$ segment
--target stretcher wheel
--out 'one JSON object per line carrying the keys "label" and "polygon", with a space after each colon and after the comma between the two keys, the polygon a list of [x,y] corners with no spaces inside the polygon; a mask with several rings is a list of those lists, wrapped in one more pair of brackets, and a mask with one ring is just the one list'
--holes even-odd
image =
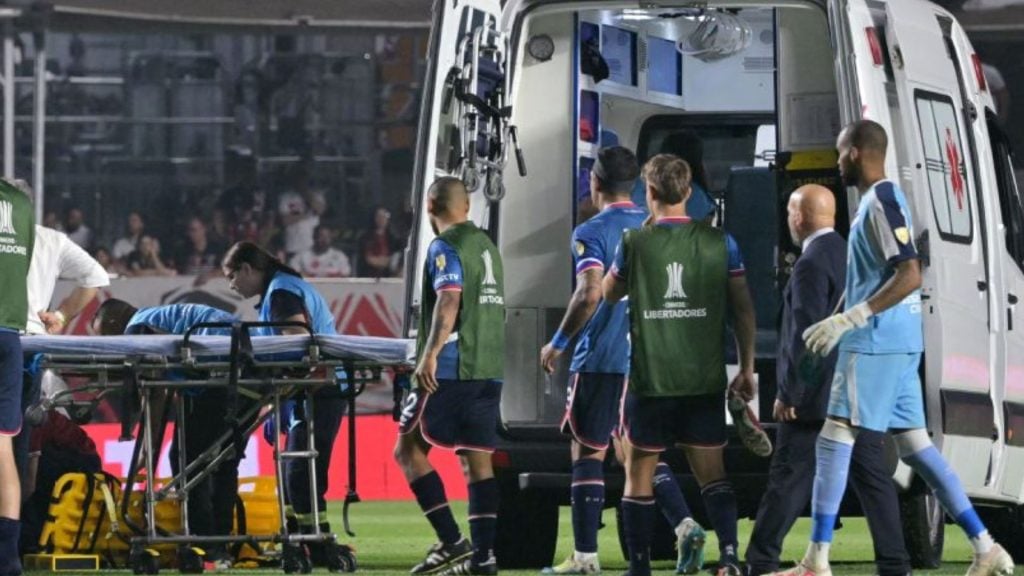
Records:
{"label": "stretcher wheel", "polygon": [[312,572],[312,564],[305,547],[297,543],[288,543],[284,545],[282,553],[281,567],[285,574],[296,574],[294,573],[307,574]]}
{"label": "stretcher wheel", "polygon": [[358,566],[355,551],[352,547],[335,542],[325,542],[326,552],[326,563],[327,567],[330,572],[355,572]]}
{"label": "stretcher wheel", "polygon": [[134,574],[139,575],[143,574],[154,575],[159,573],[160,567],[159,554],[155,550],[134,545],[131,548],[129,556],[129,564]]}
{"label": "stretcher wheel", "polygon": [[178,550],[178,568],[180,573],[185,574],[200,574],[204,572],[204,552],[198,548],[187,546],[181,546]]}

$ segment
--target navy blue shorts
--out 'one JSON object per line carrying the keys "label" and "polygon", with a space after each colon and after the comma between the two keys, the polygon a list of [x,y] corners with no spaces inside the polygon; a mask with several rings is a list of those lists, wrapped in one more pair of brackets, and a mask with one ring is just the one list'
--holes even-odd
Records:
{"label": "navy blue shorts", "polygon": [[627,393],[623,411],[622,422],[623,435],[631,444],[644,451],[661,452],[674,445],[708,448],[725,446],[728,440],[725,415],[726,407],[725,392],[704,395],[673,397],[641,397],[631,393]]}
{"label": "navy blue shorts", "polygon": [[618,427],[625,388],[625,376],[621,374],[599,373],[572,373],[568,387],[566,411],[561,424],[562,432],[570,435],[580,444],[594,450],[606,450],[612,437]]}
{"label": "navy blue shorts", "polygon": [[496,444],[502,382],[498,380],[438,380],[438,389],[435,393],[427,394],[415,388],[408,395],[403,406],[399,431],[403,435],[419,430],[425,440],[432,445],[457,451],[467,451],[493,452]]}
{"label": "navy blue shorts", "polygon": [[9,436],[15,436],[20,432],[22,425],[22,410],[21,403],[23,380],[23,368],[24,362],[20,338],[19,334],[12,331],[0,330],[0,435]]}

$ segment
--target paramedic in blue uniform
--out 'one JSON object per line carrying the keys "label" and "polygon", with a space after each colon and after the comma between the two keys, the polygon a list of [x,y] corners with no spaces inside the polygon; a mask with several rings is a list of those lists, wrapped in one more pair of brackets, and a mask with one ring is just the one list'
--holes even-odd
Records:
{"label": "paramedic in blue uniform", "polygon": [[845,184],[858,188],[861,198],[849,235],[844,311],[816,323],[803,333],[808,350],[825,357],[838,345],[839,350],[826,421],[816,443],[817,460],[812,501],[812,529],[808,550],[799,565],[783,573],[789,576],[830,575],[829,554],[835,520],[845,488],[854,443],[861,429],[891,432],[900,458],[925,480],[949,516],[964,530],[975,553],[967,576],[1010,576],[1015,568],[1009,554],[993,540],[967,496],[956,473],[932,443],[926,428],[919,365],[924,346],[921,312],[921,268],[913,240],[912,220],[906,197],[896,182],[885,177],[885,163],[888,140],[884,127],[867,119],[847,125],[837,139],[839,170]]}
{"label": "paramedic in blue uniform", "polygon": [[[198,323],[231,323],[237,320],[235,316],[225,311],[201,304],[174,304],[137,309],[126,301],[111,298],[104,301],[98,309],[92,321],[92,328],[95,333],[103,335],[140,335],[169,334],[182,335]],[[245,454],[235,454],[233,459],[222,464],[203,482],[196,485],[189,494],[188,507],[190,530],[199,536],[226,536],[232,534],[235,503],[238,487],[238,465]],[[186,428],[186,463],[191,463],[230,429],[224,417],[227,398],[227,388],[218,387],[184,392],[183,417]],[[201,546],[206,551],[205,560],[222,567],[228,566],[231,560],[224,545],[213,544]],[[172,471],[179,474],[178,437],[174,434],[169,455]],[[195,335],[229,335],[229,328],[202,328],[195,331]],[[240,426],[249,426],[248,421]]]}
{"label": "paramedic in blue uniform", "polygon": [[[262,321],[307,323],[315,334],[336,335],[335,319],[327,302],[299,273],[252,242],[239,242],[230,248],[223,260],[222,269],[232,289],[245,298],[259,296],[258,319]],[[315,447],[319,455],[316,460],[317,495],[310,495],[307,461],[290,458],[285,464],[285,488],[287,500],[294,513],[301,531],[313,531],[312,498],[316,498],[321,515],[321,529],[329,534],[330,528],[325,519],[328,476],[333,448],[347,405],[343,384],[340,388],[323,387],[315,392],[314,427]],[[287,432],[287,451],[308,451],[306,419],[302,402],[295,402]],[[330,565],[334,560],[334,553],[319,545],[311,545],[311,559],[315,565]],[[253,335],[305,335],[309,332],[300,326],[257,330]]]}
{"label": "paramedic in blue uniform", "polygon": [[[836,354],[817,360],[806,354],[802,333],[837,308],[845,286],[846,270],[846,241],[833,229],[835,217],[835,198],[829,189],[814,183],[799,188],[790,195],[787,220],[793,243],[803,248],[783,293],[783,307],[777,355],[777,393],[773,413],[777,423],[776,450],[771,463],[767,489],[762,498],[745,557],[749,576],[758,576],[778,569],[783,540],[811,499],[815,459],[814,446],[825,419]],[[852,480],[871,529],[878,574],[882,576],[899,576],[910,572],[909,558],[905,549],[896,490],[884,458],[884,433],[864,429],[858,436],[853,453]]]}
{"label": "paramedic in blue uniform", "polygon": [[[578,340],[571,360],[566,412],[561,425],[563,433],[571,435],[572,478],[571,503],[575,551],[561,564],[545,569],[549,574],[590,574],[600,572],[597,550],[597,535],[605,499],[603,464],[611,437],[618,425],[625,388],[625,377],[629,370],[628,321],[625,302],[610,305],[602,300],[601,278],[610,267],[624,230],[639,228],[647,216],[647,211],[630,201],[630,195],[640,171],[635,155],[626,147],[612,146],[599,150],[590,177],[591,200],[600,212],[574,229],[571,246],[576,277],[576,287],[559,328],[552,339],[541,351],[541,365],[548,374],[555,372],[555,363],[563,354],[574,337]],[[677,533],[679,549],[678,571],[685,573],[697,572],[702,566],[704,531],[693,519],[673,473],[667,464],[659,462],[655,475],[655,496],[661,509]]]}

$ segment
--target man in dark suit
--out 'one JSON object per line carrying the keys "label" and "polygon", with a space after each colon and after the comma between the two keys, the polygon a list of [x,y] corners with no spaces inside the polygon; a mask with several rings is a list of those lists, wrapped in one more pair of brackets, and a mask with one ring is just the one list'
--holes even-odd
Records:
{"label": "man in dark suit", "polygon": [[[811,325],[829,316],[837,308],[845,285],[847,248],[845,240],[834,231],[835,203],[833,192],[822,186],[812,184],[800,187],[789,197],[788,222],[792,240],[803,249],[785,289],[777,362],[778,391],[773,411],[775,420],[779,423],[775,454],[771,464],[768,487],[760,505],[746,555],[748,576],[757,576],[777,570],[784,537],[810,502],[815,472],[815,444],[824,421],[836,358],[835,351],[822,360],[806,354],[802,334]],[[852,483],[865,511],[873,539],[879,576],[903,575],[910,572],[900,521],[897,495],[883,457],[884,434],[862,429],[856,440],[851,471]]]}

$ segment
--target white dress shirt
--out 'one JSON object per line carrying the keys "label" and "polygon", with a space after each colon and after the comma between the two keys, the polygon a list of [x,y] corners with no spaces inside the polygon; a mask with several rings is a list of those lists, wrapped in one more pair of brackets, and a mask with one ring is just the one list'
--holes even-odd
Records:
{"label": "white dress shirt", "polygon": [[96,288],[110,285],[109,276],[102,266],[83,249],[76,244],[64,233],[37,225],[34,247],[27,280],[28,302],[29,306],[26,332],[30,334],[46,334],[45,326],[38,316],[38,312],[49,308],[58,279],[72,280],[79,287]]}

